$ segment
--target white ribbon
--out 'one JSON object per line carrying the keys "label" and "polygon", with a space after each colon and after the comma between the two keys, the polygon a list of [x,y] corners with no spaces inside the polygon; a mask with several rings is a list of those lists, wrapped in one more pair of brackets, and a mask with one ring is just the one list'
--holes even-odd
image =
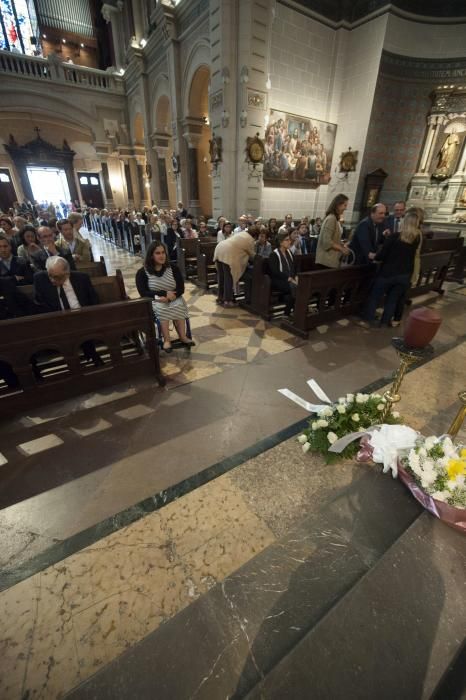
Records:
{"label": "white ribbon", "polygon": [[284,388],[285,389],[279,389],[278,392],[285,396],[306,410],[310,413],[318,413],[326,405],[318,405],[310,403],[288,389]]}
{"label": "white ribbon", "polygon": [[306,382],[310,388],[321,401],[327,404],[331,404],[332,403],[331,399],[327,396],[320,386],[314,379],[311,379]]}
{"label": "white ribbon", "polygon": [[323,408],[332,403],[331,399],[326,394],[315,380],[311,379],[306,382],[310,388],[321,401],[326,402],[323,404],[312,404],[299,396],[287,388],[279,389],[278,392],[285,396],[309,412],[318,414]]}

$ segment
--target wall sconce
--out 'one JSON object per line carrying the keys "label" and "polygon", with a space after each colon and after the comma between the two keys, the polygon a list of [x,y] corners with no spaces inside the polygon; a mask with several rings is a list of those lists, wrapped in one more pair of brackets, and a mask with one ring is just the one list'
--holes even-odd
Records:
{"label": "wall sconce", "polygon": [[206,116],[204,116],[204,122],[206,126],[209,126],[210,124],[210,120],[208,115]]}
{"label": "wall sconce", "polygon": [[240,77],[240,82],[245,84],[249,82],[249,72],[247,66],[243,66],[241,70]]}
{"label": "wall sconce", "polygon": [[243,128],[247,126],[247,122],[248,114],[246,110],[244,109],[243,109],[240,114],[240,126]]}
{"label": "wall sconce", "polygon": [[142,38],[139,43],[140,43],[140,47],[143,48],[146,46],[147,42],[148,41],[144,38]]}
{"label": "wall sconce", "polygon": [[230,116],[228,111],[227,110],[223,110],[221,120],[222,127],[224,128],[228,127],[229,123],[229,118]]}
{"label": "wall sconce", "polygon": [[228,68],[228,67],[225,66],[222,70],[221,74],[222,78],[222,82],[224,85],[229,84],[230,80],[230,72]]}
{"label": "wall sconce", "polygon": [[270,74],[269,73],[266,83],[266,89],[269,90],[270,90],[272,86],[270,76]]}

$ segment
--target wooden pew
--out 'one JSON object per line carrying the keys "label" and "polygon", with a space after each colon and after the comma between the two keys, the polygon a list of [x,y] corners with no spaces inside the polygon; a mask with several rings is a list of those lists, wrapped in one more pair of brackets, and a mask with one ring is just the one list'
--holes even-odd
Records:
{"label": "wooden pew", "polygon": [[104,257],[100,255],[100,260],[96,262],[77,262],[76,267],[77,271],[86,273],[91,277],[107,276],[107,269]]}
{"label": "wooden pew", "polygon": [[444,282],[453,257],[456,251],[448,250],[446,251],[421,253],[421,265],[419,275],[417,280],[408,293],[408,297],[411,298],[433,291],[443,295],[445,290],[442,287]]}
{"label": "wooden pew", "polygon": [[217,285],[217,273],[216,266],[213,260],[214,253],[217,243],[216,241],[207,241],[205,238],[198,241],[197,248],[197,277],[195,281],[196,285],[206,290]]}
{"label": "wooden pew", "polygon": [[463,243],[463,244],[456,253],[453,258],[452,263],[447,276],[447,280],[457,282],[463,285],[466,274],[466,239],[460,239]]}
{"label": "wooden pew", "polygon": [[[265,320],[269,320],[283,311],[284,305],[280,300],[280,294],[272,290],[272,286],[271,279],[268,273],[268,263],[267,258],[256,256],[253,263],[249,278],[245,284],[245,300],[240,302],[240,306],[253,313],[258,315]],[[297,255],[295,259],[298,273],[310,271],[315,269],[315,255]]]}
{"label": "wooden pew", "polygon": [[[141,375],[154,376],[161,387],[166,383],[161,371],[155,333],[151,302],[147,298],[133,301],[122,301],[83,308],[72,312],[56,312],[4,321],[0,322],[0,360],[9,364],[18,378],[21,389],[15,390],[3,387],[0,393],[0,416],[10,416],[14,413],[102,388]],[[83,359],[81,351],[82,343],[93,339],[103,359],[103,365],[97,367]],[[40,365],[42,381],[35,376],[32,361],[35,354],[54,350],[59,359],[48,366]],[[128,342],[128,338],[141,335],[145,338],[145,343],[137,345]]]}
{"label": "wooden pew", "polygon": [[186,280],[197,276],[197,251],[198,239],[192,238],[194,239],[181,239],[181,246],[184,253],[184,262],[186,273]]}
{"label": "wooden pew", "polygon": [[375,275],[376,268],[373,264],[372,265],[355,266],[334,270],[315,270],[310,272],[298,273],[298,284],[294,310],[290,320],[283,320],[281,326],[304,338],[308,337],[309,331],[320,325],[357,313],[366,298]]}
{"label": "wooden pew", "polygon": [[[128,298],[125,287],[124,280],[121,270],[117,269],[114,276],[91,277],[91,282],[98,295],[100,303],[108,303],[127,300]],[[31,301],[34,297],[34,290],[33,285],[24,285],[19,288],[21,292],[25,294]]]}

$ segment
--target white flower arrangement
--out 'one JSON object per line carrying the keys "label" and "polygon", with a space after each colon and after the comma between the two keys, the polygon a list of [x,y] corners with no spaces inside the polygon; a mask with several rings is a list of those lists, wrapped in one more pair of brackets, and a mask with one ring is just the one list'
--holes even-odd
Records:
{"label": "white flower arrangement", "polygon": [[420,488],[437,500],[459,508],[466,508],[466,449],[461,445],[455,445],[449,436],[439,438],[435,436],[425,438],[421,437],[416,441],[416,445],[406,455],[401,458],[401,464],[412,476]]}
{"label": "white flower arrangement", "polygon": [[[363,430],[380,423],[381,413],[386,407],[385,399],[379,394],[348,393],[345,397],[340,397],[336,403],[320,407],[311,420],[309,426],[298,438],[304,454],[311,450],[323,454],[328,463],[342,458],[350,458],[355,456],[359,448],[359,441],[352,442],[339,454],[328,451],[330,447],[340,438],[356,430]],[[392,412],[383,420],[387,424],[394,424],[399,422],[399,415]]]}

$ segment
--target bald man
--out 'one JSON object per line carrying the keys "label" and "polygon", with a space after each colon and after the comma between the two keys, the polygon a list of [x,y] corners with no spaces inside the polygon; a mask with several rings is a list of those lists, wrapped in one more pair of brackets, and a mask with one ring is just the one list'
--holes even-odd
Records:
{"label": "bald man", "polygon": [[349,244],[349,248],[355,253],[355,265],[363,265],[371,262],[370,253],[375,254],[384,240],[384,236],[390,233],[390,230],[385,231],[383,226],[385,219],[386,209],[384,204],[378,203],[371,208],[370,215],[362,220],[356,228]]}

